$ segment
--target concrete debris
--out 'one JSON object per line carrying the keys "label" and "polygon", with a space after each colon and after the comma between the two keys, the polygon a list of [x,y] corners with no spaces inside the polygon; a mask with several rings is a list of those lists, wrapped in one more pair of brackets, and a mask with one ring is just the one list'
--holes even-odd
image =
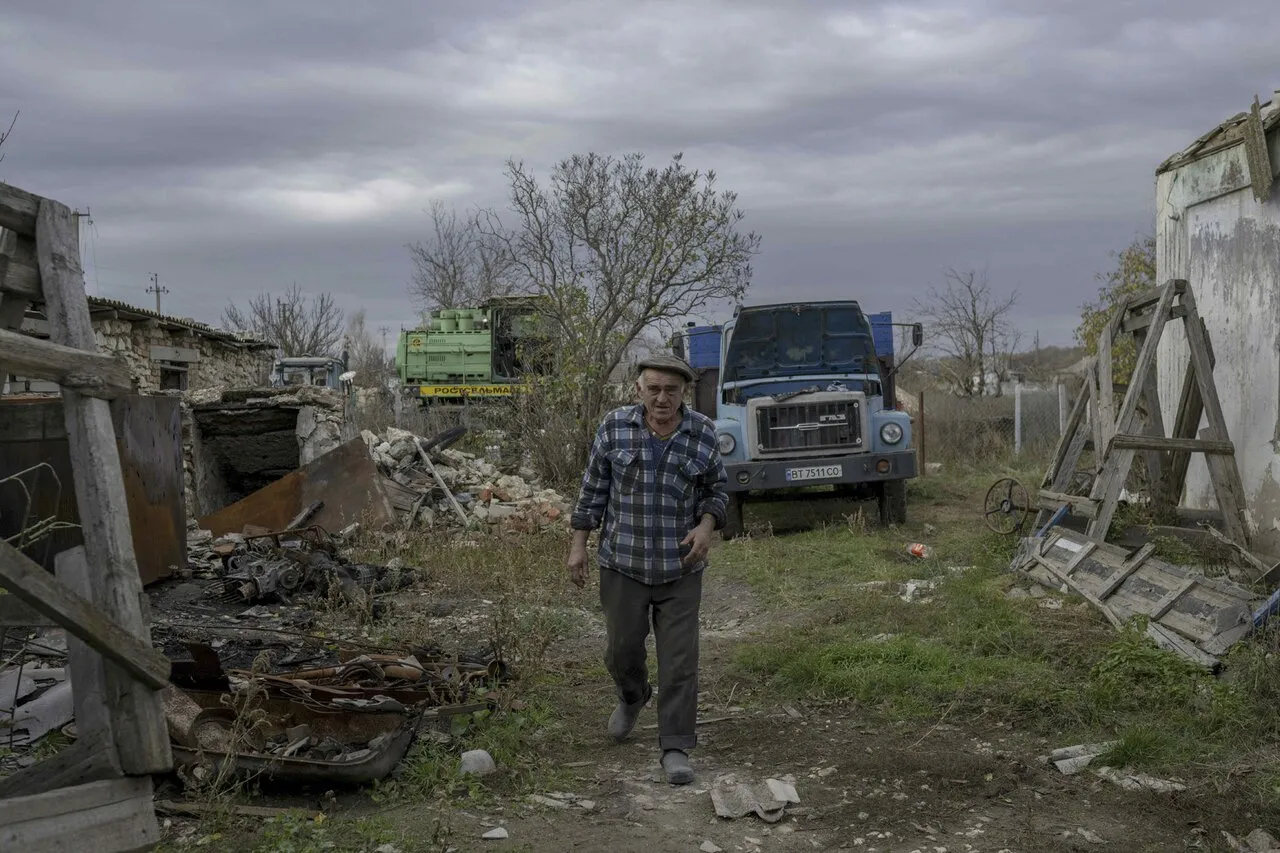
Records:
{"label": "concrete debris", "polygon": [[800,803],[792,777],[788,776],[781,780],[769,778],[762,783],[742,781],[734,774],[726,774],[717,777],[712,784],[711,797],[717,816],[724,818],[739,818],[753,813],[768,822],[773,823],[782,819],[787,803]]}
{"label": "concrete debris", "polygon": [[698,849],[704,853],[722,853],[723,848],[717,845],[713,842],[709,840],[704,840]]}
{"label": "concrete debris", "polygon": [[1098,776],[1113,782],[1126,790],[1148,790],[1160,793],[1187,790],[1187,785],[1175,780],[1164,780],[1141,773],[1129,773],[1110,767],[1105,766],[1097,768],[1094,772]]}
{"label": "concrete debris", "polygon": [[1224,830],[1222,834],[1230,848],[1237,853],[1275,853],[1280,850],[1280,843],[1267,831],[1260,828],[1254,830],[1242,841]]}
{"label": "concrete debris", "polygon": [[502,827],[498,827],[487,831],[481,835],[481,838],[485,840],[504,840],[509,838],[508,830]]}
{"label": "concrete debris", "polygon": [[[447,447],[441,448],[442,436],[426,439],[391,426],[381,436],[367,430],[361,433],[384,479],[384,487],[404,527],[445,528],[460,523],[450,500],[451,495],[470,523],[482,523],[527,532],[554,524],[567,525],[571,502],[555,490],[545,489],[521,476],[505,474],[483,458]],[[429,467],[422,459],[419,446],[429,453],[432,463]]]}
{"label": "concrete debris", "polygon": [[75,718],[71,685],[64,669],[52,669],[25,667],[13,667],[0,673],[0,711],[3,715],[3,736],[0,741],[7,748],[36,746],[48,733],[61,729]]}
{"label": "concrete debris", "polygon": [[459,771],[460,775],[487,775],[496,771],[496,764],[493,758],[486,750],[477,749],[464,752],[461,757]]}
{"label": "concrete debris", "polygon": [[1119,744],[1116,740],[1093,744],[1082,744],[1058,749],[1051,752],[1046,761],[1053,763],[1063,775],[1074,775],[1089,765],[1095,758],[1106,753]]}

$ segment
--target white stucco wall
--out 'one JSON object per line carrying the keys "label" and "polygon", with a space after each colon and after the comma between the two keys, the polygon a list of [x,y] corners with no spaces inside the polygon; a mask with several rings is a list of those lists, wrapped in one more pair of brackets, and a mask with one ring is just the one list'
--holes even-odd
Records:
{"label": "white stucco wall", "polygon": [[[1255,550],[1280,555],[1280,390],[1280,182],[1264,204],[1254,200],[1243,146],[1236,146],[1157,176],[1157,281],[1179,278],[1189,282],[1216,356],[1214,377],[1245,491]],[[1181,322],[1167,325],[1158,354],[1159,387],[1165,424],[1172,428],[1188,356]],[[1189,468],[1185,504],[1196,509],[1217,507],[1202,455],[1195,455]],[[1269,139],[1273,174],[1280,163],[1280,140],[1274,132]]]}

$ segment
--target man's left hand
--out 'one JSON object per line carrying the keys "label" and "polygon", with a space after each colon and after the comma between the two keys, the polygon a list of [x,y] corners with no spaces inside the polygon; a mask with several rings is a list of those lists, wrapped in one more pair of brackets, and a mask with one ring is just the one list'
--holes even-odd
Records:
{"label": "man's left hand", "polygon": [[690,552],[682,558],[682,564],[686,566],[696,565],[705,560],[710,549],[714,526],[714,519],[704,518],[702,522],[689,533],[681,542],[681,546],[690,545]]}

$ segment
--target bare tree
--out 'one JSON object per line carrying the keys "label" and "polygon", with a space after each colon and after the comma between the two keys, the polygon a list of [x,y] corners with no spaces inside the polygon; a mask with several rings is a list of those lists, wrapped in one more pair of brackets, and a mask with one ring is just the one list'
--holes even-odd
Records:
{"label": "bare tree", "polygon": [[457,212],[447,208],[438,200],[433,200],[429,208],[432,224],[431,238],[409,245],[413,270],[410,287],[411,294],[426,308],[448,308],[478,305],[490,297],[513,293],[519,289],[511,258],[503,242],[480,228],[477,215],[473,214],[460,218]]}
{"label": "bare tree", "polygon": [[544,187],[520,162],[507,162],[513,225],[507,229],[494,212],[480,215],[478,228],[505,247],[517,274],[545,299],[544,314],[552,331],[558,375],[567,383],[559,412],[572,419],[577,434],[568,437],[566,450],[580,461],[591,441],[597,423],[609,401],[609,379],[637,337],[656,324],[686,316],[721,300],[740,300],[749,285],[751,256],[760,250],[760,236],[738,231],[745,214],[736,207],[736,194],[715,189],[715,172],[689,171],[678,154],[662,169],[647,167],[641,153],[615,157],[589,153],[564,159],[553,168],[548,185]]}
{"label": "bare tree", "polygon": [[275,344],[284,357],[336,355],[342,339],[344,312],[336,306],[332,294],[325,293],[309,298],[296,283],[281,298],[274,298],[267,292],[250,298],[245,312],[231,302],[224,311],[222,324],[225,329],[249,332],[258,338]]}
{"label": "bare tree", "polygon": [[[0,146],[3,146],[4,142],[10,137],[19,115],[21,111],[16,111],[10,125],[6,131],[0,134]],[[0,152],[0,161],[4,160],[4,154]]]}
{"label": "bare tree", "polygon": [[387,379],[391,374],[393,366],[392,360],[385,351],[383,346],[366,324],[366,311],[362,308],[351,315],[348,320],[344,337],[344,348],[348,355],[348,369],[355,372],[354,384],[358,387],[367,388],[385,389]]}
{"label": "bare tree", "polygon": [[942,357],[939,362],[944,381],[961,397],[982,396],[988,392],[990,378],[995,378],[995,393],[999,395],[1010,371],[1010,356],[1018,344],[1019,336],[1009,325],[1008,314],[1018,298],[1016,291],[1004,298],[992,297],[985,270],[981,275],[972,270],[963,273],[950,268],[946,274],[948,284],[943,292],[931,289],[925,302],[917,302],[917,312],[929,321],[930,336]]}

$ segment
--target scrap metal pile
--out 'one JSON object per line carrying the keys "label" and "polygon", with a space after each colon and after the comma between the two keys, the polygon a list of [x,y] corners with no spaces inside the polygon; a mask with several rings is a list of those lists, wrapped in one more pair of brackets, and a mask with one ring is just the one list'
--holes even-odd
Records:
{"label": "scrap metal pile", "polygon": [[293,781],[366,782],[386,777],[403,757],[416,736],[455,715],[495,707],[508,670],[501,661],[451,658],[424,648],[400,655],[343,650],[334,663],[325,666],[267,674],[243,669],[224,670],[211,647],[191,643],[192,661],[174,661],[173,686],[166,693],[166,711],[176,763],[187,779],[199,784],[221,770]]}
{"label": "scrap metal pile", "polygon": [[543,489],[532,483],[534,473],[522,468],[519,475],[503,475],[497,467],[484,459],[448,447],[464,433],[461,428],[448,431],[428,440],[391,426],[380,436],[366,430],[361,434],[383,478],[383,485],[404,526],[439,527],[476,520],[527,532],[556,523],[566,524],[570,502],[554,489]]}

